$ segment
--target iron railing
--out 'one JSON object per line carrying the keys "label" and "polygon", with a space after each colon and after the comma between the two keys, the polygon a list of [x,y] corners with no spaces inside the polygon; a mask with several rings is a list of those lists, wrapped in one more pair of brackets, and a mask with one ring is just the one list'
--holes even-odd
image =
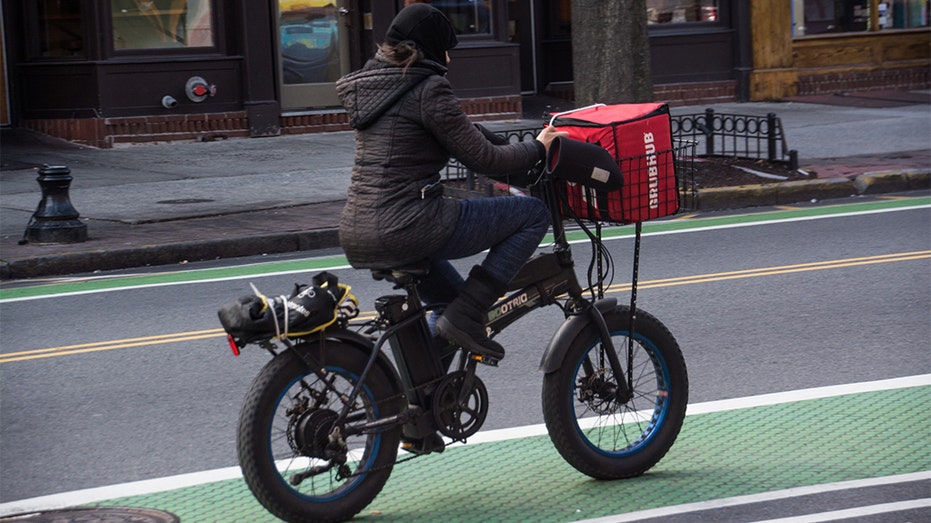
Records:
{"label": "iron railing", "polygon": [[780,119],[773,113],[768,113],[765,117],[759,116],[717,113],[710,108],[701,113],[671,116],[672,135],[676,138],[696,141],[700,156],[726,156],[763,159],[772,162],[787,163],[793,170],[798,168],[797,151],[788,148]]}

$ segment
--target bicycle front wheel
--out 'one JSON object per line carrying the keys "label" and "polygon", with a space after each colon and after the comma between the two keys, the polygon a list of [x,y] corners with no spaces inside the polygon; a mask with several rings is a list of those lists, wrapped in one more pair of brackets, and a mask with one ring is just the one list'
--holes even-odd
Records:
{"label": "bicycle front wheel", "polygon": [[[571,341],[560,368],[544,376],[543,393],[543,414],[550,437],[562,457],[579,471],[596,479],[617,479],[638,476],[654,466],[668,451],[676,439],[684,419],[688,398],[688,380],[685,362],[675,338],[661,322],[650,314],[638,310],[630,351],[630,308],[619,306],[604,315],[618,359],[625,370],[624,376],[614,376],[597,328],[592,324]],[[622,393],[621,379],[631,390],[627,398]]]}
{"label": "bicycle front wheel", "polygon": [[[400,427],[356,433],[352,428],[398,412],[400,404],[391,379],[376,364],[371,370],[340,431],[334,432],[334,424],[367,361],[367,354],[355,346],[327,340],[325,358],[317,345],[302,344],[281,353],[265,366],[255,380],[245,399],[240,418],[238,450],[244,478],[257,500],[274,515],[288,522],[325,522],[346,520],[358,513],[375,498],[389,477],[398,452]],[[310,351],[323,365],[328,379],[322,380],[310,370],[297,351]]]}

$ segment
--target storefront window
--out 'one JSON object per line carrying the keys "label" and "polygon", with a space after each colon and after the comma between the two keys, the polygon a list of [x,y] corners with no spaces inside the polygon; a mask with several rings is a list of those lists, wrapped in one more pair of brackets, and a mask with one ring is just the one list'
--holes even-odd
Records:
{"label": "storefront window", "polygon": [[443,11],[452,24],[457,34],[467,35],[474,34],[491,34],[492,9],[491,0],[406,0],[405,5],[416,3],[428,3],[439,10]]}
{"label": "storefront window", "polygon": [[[929,26],[929,0],[892,0],[888,1],[870,0],[793,0],[792,6],[793,16],[793,36],[798,36],[891,29],[901,29]],[[874,17],[872,8],[874,4],[876,8]]]}
{"label": "storefront window", "polygon": [[552,0],[545,3],[546,37],[549,38],[571,37],[571,0]]}
{"label": "storefront window", "polygon": [[84,50],[84,22],[81,11],[81,0],[41,0],[36,3],[39,39],[37,53],[41,57],[74,57],[83,56]]}
{"label": "storefront window", "polygon": [[279,17],[280,49],[284,84],[296,84],[334,82],[341,76],[338,9],[333,0],[279,0]]}
{"label": "storefront window", "polygon": [[718,10],[719,0],[647,0],[647,9],[648,23],[653,24],[676,23],[709,22],[715,22],[719,20]]}
{"label": "storefront window", "polygon": [[214,46],[211,0],[111,0],[111,8],[113,28],[113,49],[149,49],[203,47]]}
{"label": "storefront window", "polygon": [[895,1],[880,2],[878,5],[879,17],[878,25],[880,29],[911,28],[929,26],[929,12],[931,12],[931,2],[924,0],[899,0]]}

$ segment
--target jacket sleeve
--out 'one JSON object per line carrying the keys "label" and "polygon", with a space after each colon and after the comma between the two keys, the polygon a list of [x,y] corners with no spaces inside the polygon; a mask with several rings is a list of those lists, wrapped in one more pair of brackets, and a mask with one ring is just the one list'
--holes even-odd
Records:
{"label": "jacket sleeve", "polygon": [[490,176],[502,176],[527,170],[545,157],[545,148],[541,142],[534,140],[504,145],[495,145],[484,136],[463,111],[448,82],[444,77],[434,76],[425,82],[422,100],[423,120],[425,126],[450,155],[472,170]]}

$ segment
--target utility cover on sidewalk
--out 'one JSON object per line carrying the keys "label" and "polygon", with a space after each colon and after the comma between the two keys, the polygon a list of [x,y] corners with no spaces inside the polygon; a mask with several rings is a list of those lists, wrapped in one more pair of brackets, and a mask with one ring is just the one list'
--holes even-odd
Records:
{"label": "utility cover on sidewalk", "polygon": [[173,514],[157,510],[144,508],[101,507],[99,508],[77,508],[47,511],[0,518],[0,523],[151,523],[179,523],[180,519]]}

